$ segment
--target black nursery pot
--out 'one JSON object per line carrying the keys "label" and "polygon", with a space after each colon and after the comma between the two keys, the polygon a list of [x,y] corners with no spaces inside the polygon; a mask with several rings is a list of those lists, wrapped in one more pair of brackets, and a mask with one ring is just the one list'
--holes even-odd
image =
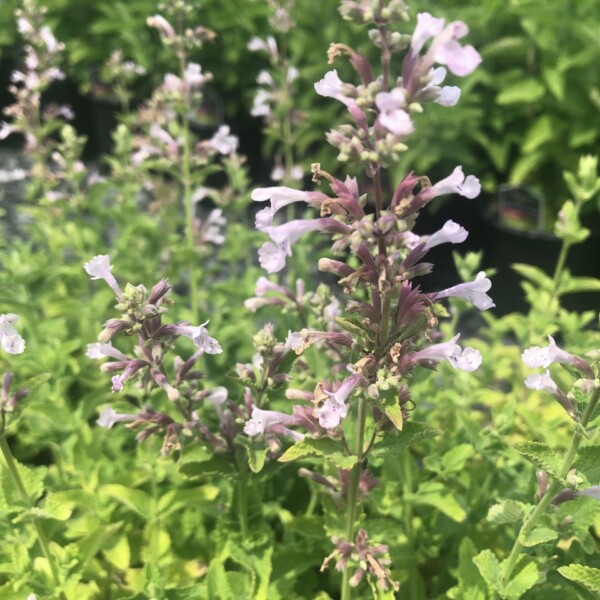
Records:
{"label": "black nursery pot", "polygon": [[[510,267],[514,263],[525,263],[539,268],[552,278],[561,248],[561,240],[548,233],[529,232],[512,228],[500,222],[495,212],[487,211],[482,215],[481,226],[482,247],[484,252],[483,269],[494,268],[497,272],[492,279],[492,289],[490,293],[496,305],[495,314],[502,315],[517,311],[526,312],[530,309],[521,286],[523,278]],[[600,277],[600,230],[596,230],[581,244],[571,246],[568,256],[566,266],[574,276]],[[566,309],[577,311],[600,309],[600,295],[596,293],[567,294],[561,298],[561,303]]]}

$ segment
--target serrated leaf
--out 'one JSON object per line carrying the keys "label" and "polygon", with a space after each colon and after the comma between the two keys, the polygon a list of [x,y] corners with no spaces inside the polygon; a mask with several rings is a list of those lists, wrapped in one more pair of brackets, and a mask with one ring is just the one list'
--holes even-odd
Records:
{"label": "serrated leaf", "polygon": [[[512,579],[499,591],[504,597],[513,598],[520,598],[525,592],[533,587],[539,581],[539,572],[536,564],[523,556],[518,562],[512,574]],[[506,563],[506,559],[501,566],[502,570]]]}
{"label": "serrated leaf", "polygon": [[234,600],[233,594],[223,563],[217,559],[213,559],[210,563],[208,568],[207,581],[209,596],[215,600]]}
{"label": "serrated leaf", "polygon": [[558,536],[557,532],[547,527],[537,527],[531,531],[525,536],[520,537],[519,540],[522,545],[526,547],[531,547],[556,539]]}
{"label": "serrated leaf", "polygon": [[561,459],[550,447],[545,444],[538,442],[524,442],[513,445],[513,448],[539,469],[545,471],[555,479],[566,484],[563,478],[559,477]]}
{"label": "serrated leaf", "polygon": [[330,461],[337,467],[347,469],[351,468],[357,461],[356,456],[348,456],[344,454],[341,444],[330,438],[323,438],[317,439],[309,438],[305,438],[289,448],[279,459],[280,462],[288,462],[309,456],[318,456],[323,457]]}
{"label": "serrated leaf", "polygon": [[561,567],[557,570],[562,576],[581,585],[593,593],[600,594],[600,570],[595,568],[577,564],[573,564]]}
{"label": "serrated leaf", "polygon": [[532,265],[520,263],[511,263],[511,268],[521,275],[521,276],[535,284],[539,289],[551,292],[553,289],[553,280],[542,270]]}
{"label": "serrated leaf", "polygon": [[500,589],[501,569],[499,561],[491,550],[485,549],[472,559],[477,567],[481,575],[492,588],[497,591]]}
{"label": "serrated leaf", "polygon": [[501,501],[501,502],[490,507],[486,518],[490,522],[497,524],[503,524],[521,521],[531,505],[526,504],[513,500],[509,499]]}
{"label": "serrated leaf", "polygon": [[267,457],[268,449],[264,441],[258,441],[253,438],[243,437],[241,436],[238,438],[247,451],[248,464],[252,472],[259,473],[263,468]]}
{"label": "serrated leaf", "polygon": [[460,594],[455,597],[461,600],[487,600],[487,587],[478,570],[473,561],[477,551],[475,546],[470,538],[463,538],[459,548],[459,563],[457,576],[458,578]]}
{"label": "serrated leaf", "polygon": [[404,425],[402,432],[395,434],[388,434],[384,439],[376,445],[373,451],[376,455],[380,455],[384,454],[395,455],[407,449],[411,443],[420,439],[437,436],[443,433],[441,430],[433,428],[423,423],[408,420]]}

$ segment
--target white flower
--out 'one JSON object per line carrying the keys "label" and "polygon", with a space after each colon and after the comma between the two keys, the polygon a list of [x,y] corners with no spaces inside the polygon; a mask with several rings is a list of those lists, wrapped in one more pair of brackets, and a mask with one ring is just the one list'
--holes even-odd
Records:
{"label": "white flower", "polygon": [[301,353],[304,346],[304,340],[302,334],[299,332],[293,332],[292,333],[290,329],[286,338],[284,349],[287,353],[292,350],[298,354]]}
{"label": "white flower", "polygon": [[103,410],[96,422],[100,427],[108,428],[112,428],[115,423],[121,422],[132,421],[136,419],[138,415],[128,414],[121,414],[114,411],[110,406],[106,405]]}
{"label": "white flower", "polygon": [[468,237],[468,232],[461,226],[449,219],[440,230],[432,234],[427,240],[425,244],[425,249],[429,249],[444,243],[454,243],[454,244],[463,242]]}
{"label": "white flower", "polygon": [[464,350],[456,343],[461,334],[458,334],[447,342],[433,345],[421,351],[411,353],[409,356],[413,361],[426,363],[436,364],[446,359],[454,368],[469,372],[476,370],[481,365],[482,359],[481,354],[473,348],[467,347]]}
{"label": "white flower", "polygon": [[111,343],[91,343],[87,345],[86,357],[87,356],[92,359],[99,360],[107,357],[111,357],[118,360],[129,361],[128,357],[117,349],[113,347]]}
{"label": "white flower", "polygon": [[260,409],[253,405],[252,410],[251,419],[247,421],[244,426],[244,432],[249,436],[255,436],[265,432],[266,429],[275,425],[288,425],[296,419],[292,416],[276,411],[264,410]]}
{"label": "white flower", "polygon": [[343,92],[344,84],[339,77],[335,69],[326,73],[322,79],[314,84],[315,90],[318,94],[324,97],[330,97],[336,99],[346,105],[348,105],[353,100],[345,96]]}
{"label": "white flower", "polygon": [[468,301],[482,311],[494,307],[495,305],[491,298],[486,293],[491,287],[491,281],[486,277],[485,272],[479,272],[475,280],[471,282],[462,283],[437,293],[435,298],[454,297],[458,297]]}
{"label": "white flower", "polygon": [[461,166],[457,166],[451,175],[444,179],[438,182],[430,188],[423,190],[422,194],[432,198],[445,194],[456,193],[467,198],[472,199],[478,196],[481,190],[481,186],[479,181],[475,176],[471,175],[465,177]]}
{"label": "white flower", "polygon": [[222,353],[222,348],[216,339],[209,336],[205,325],[210,321],[206,321],[202,325],[198,326],[180,325],[175,328],[177,333],[186,337],[190,338],[199,349],[208,354],[218,354]]}
{"label": "white flower", "polygon": [[403,136],[410,134],[415,129],[409,115],[405,109],[406,105],[405,92],[402,88],[395,88],[390,92],[380,92],[375,97],[375,102],[380,112],[379,119],[379,123],[394,135]]}
{"label": "white flower", "polygon": [[9,313],[0,315],[0,345],[2,349],[10,354],[21,354],[25,348],[25,340],[18,334],[16,329],[13,325],[19,320],[19,316],[13,313]]}
{"label": "white flower", "polygon": [[209,145],[223,155],[229,155],[235,152],[238,146],[238,137],[230,134],[230,127],[226,125],[222,125],[215,134],[209,141]]}
{"label": "white flower", "polygon": [[546,391],[553,395],[557,395],[560,391],[558,387],[551,377],[548,370],[543,374],[534,373],[528,376],[525,380],[526,388]]}
{"label": "white flower", "polygon": [[110,259],[108,255],[97,255],[90,261],[84,264],[84,268],[92,280],[96,280],[103,279],[115,292],[118,298],[122,298],[122,293],[114,277],[111,273],[112,267],[110,263]]}

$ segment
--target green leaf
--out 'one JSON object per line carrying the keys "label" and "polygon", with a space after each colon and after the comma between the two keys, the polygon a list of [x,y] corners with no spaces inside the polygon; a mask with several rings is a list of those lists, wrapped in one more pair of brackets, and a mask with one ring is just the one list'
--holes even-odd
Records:
{"label": "green leaf", "polygon": [[589,482],[593,485],[600,484],[600,446],[588,446],[579,449],[575,460],[574,465],[577,469],[577,471],[583,473]]}
{"label": "green leaf", "polygon": [[576,277],[571,276],[562,278],[558,288],[559,295],[564,295],[572,293],[591,292],[600,292],[600,280],[592,277]]}
{"label": "green leaf", "polygon": [[315,439],[307,437],[290,447],[279,459],[280,462],[288,462],[309,456],[316,456],[323,457],[330,461],[339,468],[350,469],[357,461],[356,456],[348,456],[344,454],[343,449],[340,443],[330,438],[325,438]]}
{"label": "green leaf", "polygon": [[487,600],[487,587],[473,561],[477,551],[475,546],[469,537],[465,537],[461,542],[459,549],[459,554],[458,579],[460,594],[455,597],[461,600]]}
{"label": "green leaf", "polygon": [[468,459],[474,456],[475,452],[474,447],[470,444],[464,443],[456,446],[449,451],[442,457],[441,462],[442,470],[447,473],[461,471]]}
{"label": "green leaf", "polygon": [[383,440],[376,444],[373,452],[376,456],[387,454],[392,455],[396,455],[404,451],[415,441],[425,438],[434,437],[443,433],[441,430],[433,428],[423,423],[409,420],[404,425],[402,432],[396,433],[388,433]]}
{"label": "green leaf", "polygon": [[491,550],[485,549],[472,559],[477,567],[481,575],[493,589],[498,591],[501,586],[500,582],[502,573],[499,561]]}
{"label": "green leaf", "polygon": [[[536,564],[523,556],[518,562],[512,574],[512,578],[500,592],[503,596],[510,598],[519,598],[528,590],[534,586],[538,582],[540,575]],[[501,568],[504,569],[508,559],[502,562]]]}
{"label": "green leaf", "polygon": [[137,489],[132,489],[124,485],[118,484],[107,484],[100,488],[101,492],[113,498],[141,516],[148,520],[151,515],[152,499],[145,491]]}
{"label": "green leaf", "polygon": [[555,479],[562,482],[566,485],[564,478],[559,478],[561,459],[548,445],[538,442],[523,442],[514,445],[513,448],[539,469],[545,471]]}
{"label": "green leaf", "polygon": [[519,263],[511,264],[511,268],[525,278],[533,283],[542,290],[550,292],[553,290],[553,280],[545,272],[538,268],[528,264]]}
{"label": "green leaf", "polygon": [[[47,467],[38,467],[32,468],[24,465],[14,460],[18,474],[26,491],[29,505],[26,508],[33,506],[42,495],[44,491],[44,482],[47,472]],[[20,507],[24,507],[24,501],[15,483],[11,472],[4,465],[0,464],[0,471],[2,482],[3,492],[9,506],[13,508]]]}
{"label": "green leaf", "polygon": [[562,576],[581,585],[594,594],[600,594],[600,570],[595,568],[577,564],[573,564],[561,567],[557,570]]}
{"label": "green leaf", "polygon": [[537,80],[532,78],[523,80],[507,85],[503,86],[501,91],[496,97],[496,103],[501,105],[518,104],[530,104],[542,99],[545,94],[545,88],[543,84]]}
{"label": "green leaf", "polygon": [[546,143],[552,140],[556,129],[552,119],[549,115],[543,114],[534,122],[525,135],[522,146],[522,151],[525,153],[529,153],[533,152]]}
{"label": "green leaf", "polygon": [[258,473],[263,469],[268,451],[268,448],[263,440],[257,440],[254,438],[239,436],[239,442],[247,449],[248,464],[252,472]]}
{"label": "green leaf", "polygon": [[590,233],[589,229],[582,227],[579,218],[579,210],[573,201],[567,200],[563,205],[559,213],[559,218],[555,221],[554,234],[559,238],[574,244],[582,242],[589,237]]}
{"label": "green leaf", "polygon": [[362,321],[357,317],[345,318],[340,317],[336,317],[335,320],[338,325],[347,332],[360,338],[365,338],[371,340],[373,339],[373,333],[364,326]]}
{"label": "green leaf", "polygon": [[226,456],[222,454],[214,454],[205,448],[198,446],[186,450],[178,463],[178,469],[181,474],[187,477],[193,477],[211,475],[232,476],[237,473],[230,459]]}
{"label": "green leaf", "polygon": [[537,527],[531,531],[525,536],[518,539],[523,546],[530,547],[556,539],[558,536],[557,532],[547,527]]}
{"label": "green leaf", "polygon": [[221,560],[217,559],[213,559],[209,564],[207,578],[209,597],[215,600],[234,600],[233,594],[227,575],[227,573]]}
{"label": "green leaf", "polygon": [[467,513],[455,498],[443,484],[433,481],[428,481],[421,484],[416,493],[406,495],[405,500],[416,505],[426,505],[434,507],[454,521],[461,522],[466,519]]}
{"label": "green leaf", "polygon": [[400,406],[399,407],[397,389],[393,387],[389,389],[380,391],[379,397],[373,401],[377,408],[385,414],[398,431],[402,431],[403,427],[403,418]]}
{"label": "green leaf", "polygon": [[503,524],[521,521],[526,513],[532,506],[521,502],[509,499],[501,501],[501,502],[490,507],[486,518],[490,522],[497,524]]}

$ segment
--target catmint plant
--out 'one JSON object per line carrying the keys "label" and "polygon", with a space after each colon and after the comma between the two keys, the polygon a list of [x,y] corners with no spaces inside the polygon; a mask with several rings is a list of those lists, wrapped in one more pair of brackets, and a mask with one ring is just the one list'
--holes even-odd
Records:
{"label": "catmint plant", "polygon": [[33,200],[54,203],[62,201],[72,205],[81,203],[83,196],[82,192],[86,171],[81,160],[85,138],[78,136],[74,128],[64,122],[75,117],[69,105],[43,102],[43,95],[53,84],[66,78],[61,66],[64,44],[56,40],[49,26],[44,23],[46,8],[37,4],[34,0],[24,0],[22,7],[16,10],[17,28],[25,43],[23,48],[24,59],[21,67],[12,73],[9,90],[16,100],[4,109],[4,115],[10,120],[0,123],[0,140],[12,134],[20,134],[25,140],[24,150],[30,162],[28,194]]}
{"label": "catmint plant", "polygon": [[[296,353],[303,357],[309,346],[318,346],[320,355],[334,357],[329,370],[337,375],[318,382],[314,390],[288,391],[290,397],[304,399],[302,418],[313,416],[310,425],[290,414],[259,413],[248,422],[245,431],[252,438],[274,425],[303,430],[303,436],[278,459],[284,462],[308,456],[320,455],[337,467],[348,469],[344,498],[344,522],[334,518],[330,529],[335,548],[323,566],[335,557],[337,570],[343,571],[342,599],[350,598],[351,589],[366,577],[384,589],[400,587],[390,574],[386,545],[369,541],[369,522],[360,512],[366,498],[358,493],[372,452],[381,444],[405,443],[413,431],[407,422],[412,412],[418,410],[418,398],[412,398],[410,383],[419,369],[435,369],[440,362],[448,362],[452,368],[470,372],[482,364],[479,351],[459,346],[459,335],[436,343],[438,316],[445,314],[440,301],[448,297],[460,298],[483,311],[495,306],[488,293],[492,283],[481,271],[474,280],[432,293],[422,293],[417,278],[428,274],[434,266],[425,261],[430,247],[463,242],[468,232],[452,221],[430,236],[417,236],[411,232],[419,213],[437,196],[454,193],[473,199],[481,192],[477,177],[465,174],[459,165],[447,178],[433,184],[425,177],[408,173],[389,194],[381,183],[384,171],[399,161],[417,127],[414,118],[429,101],[452,107],[460,97],[459,87],[442,85],[448,72],[461,77],[474,71],[481,59],[474,47],[460,43],[469,30],[463,22],[447,23],[427,13],[419,13],[413,34],[398,33],[394,28],[408,19],[407,9],[401,1],[371,3],[343,1],[340,10],[344,17],[369,27],[369,37],[379,49],[380,65],[371,65],[365,55],[344,44],[332,44],[329,53],[330,63],[340,56],[347,57],[361,82],[357,84],[343,81],[334,68],[315,84],[317,94],[340,101],[346,108],[351,122],[330,130],[326,139],[339,150],[338,160],[359,167],[367,181],[349,175],[342,182],[316,163],[311,167],[315,183],[326,182],[331,192],[303,192],[282,186],[253,190],[252,200],[268,205],[256,214],[256,228],[270,238],[259,249],[259,263],[269,273],[280,273],[293,258],[294,243],[314,231],[332,237],[331,251],[337,256],[320,258],[318,270],[335,275],[347,299],[342,315],[335,317],[335,327],[322,331],[305,328],[288,336]],[[295,302],[287,291],[261,280],[253,305]],[[282,220],[282,208],[297,203],[313,208],[313,218]],[[334,353],[324,352],[325,345],[335,349]]]}
{"label": "catmint plant", "polygon": [[287,186],[294,186],[304,177],[304,168],[297,164],[295,142],[297,135],[297,129],[302,119],[301,113],[294,107],[292,99],[294,87],[297,83],[298,69],[292,64],[288,55],[287,37],[290,33],[294,24],[293,18],[294,0],[269,0],[270,17],[269,22],[277,38],[270,34],[265,40],[254,36],[248,43],[248,50],[266,55],[270,64],[270,69],[261,70],[257,77],[258,89],[254,98],[251,115],[263,118],[266,126],[265,133],[275,148],[273,159],[275,164],[270,178]]}
{"label": "catmint plant", "polygon": [[[571,292],[600,290],[600,282],[590,277],[573,277],[566,266],[569,249],[589,237],[591,231],[581,226],[580,217],[583,207],[595,197],[600,189],[596,157],[581,157],[577,173],[565,173],[564,178],[574,198],[565,202],[555,224],[555,235],[562,240],[557,262],[552,277],[529,265],[516,265],[517,270],[528,280],[524,285],[531,308],[529,315],[513,315],[505,320],[520,343],[530,336],[536,340],[545,335],[547,344],[529,346],[521,354],[522,362],[529,373],[524,380],[524,387],[558,403],[563,410],[571,430],[570,441],[566,450],[558,451],[550,444],[537,441],[525,441],[514,445],[515,450],[536,467],[537,492],[527,503],[507,498],[489,508],[488,521],[497,524],[522,522],[511,548],[504,560],[490,549],[483,550],[473,559],[488,588],[502,597],[519,597],[535,586],[546,583],[549,569],[557,566],[544,549],[552,552],[571,536],[580,539],[592,523],[595,510],[577,512],[577,504],[585,498],[598,499],[598,477],[590,467],[597,460],[597,447],[594,442],[598,400],[600,395],[597,337],[592,331],[577,331],[595,318],[593,313],[573,314],[561,307],[561,298]],[[581,563],[584,557],[570,551],[565,560],[578,561],[558,566],[558,573],[592,592],[597,592],[596,580],[599,570]],[[556,342],[558,336],[579,349],[579,353],[569,353]],[[499,332],[498,324],[493,319],[489,322]]]}

